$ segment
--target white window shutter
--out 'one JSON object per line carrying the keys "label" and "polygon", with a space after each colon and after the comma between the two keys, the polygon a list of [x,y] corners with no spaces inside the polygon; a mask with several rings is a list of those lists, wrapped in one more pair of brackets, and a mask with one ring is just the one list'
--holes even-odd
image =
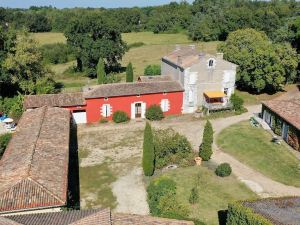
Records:
{"label": "white window shutter", "polygon": [[112,115],[112,106],[109,104],[107,105],[108,109],[108,116],[107,114],[108,117]]}
{"label": "white window shutter", "polygon": [[141,113],[141,118],[145,118],[146,108],[146,103],[142,103],[141,106],[142,113],[141,111],[142,115]]}
{"label": "white window shutter", "polygon": [[105,113],[105,105],[102,105],[100,112],[101,112],[101,116],[105,117],[106,116]]}
{"label": "white window shutter", "polygon": [[135,103],[132,103],[131,106],[131,119],[135,119]]}

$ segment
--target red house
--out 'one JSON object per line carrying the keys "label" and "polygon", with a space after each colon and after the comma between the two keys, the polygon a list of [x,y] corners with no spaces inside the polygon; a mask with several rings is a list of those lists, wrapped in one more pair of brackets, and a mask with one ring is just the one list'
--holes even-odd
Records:
{"label": "red house", "polygon": [[94,123],[104,118],[111,120],[114,112],[120,110],[126,112],[131,119],[140,118],[145,118],[146,109],[153,104],[160,105],[165,115],[176,115],[181,114],[182,110],[183,94],[183,89],[179,82],[167,80],[165,81],[137,82],[138,83],[119,83],[94,86],[83,92],[77,93],[50,95],[34,95],[26,96],[24,102],[25,109],[29,109],[41,107],[46,105],[66,108],[72,111],[74,119],[78,123]]}

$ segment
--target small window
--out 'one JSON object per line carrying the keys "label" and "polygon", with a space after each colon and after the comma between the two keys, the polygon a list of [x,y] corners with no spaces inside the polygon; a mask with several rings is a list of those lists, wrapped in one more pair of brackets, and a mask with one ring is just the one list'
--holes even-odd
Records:
{"label": "small window", "polygon": [[214,60],[212,59],[210,59],[208,65],[209,67],[213,67],[214,65]]}
{"label": "small window", "polygon": [[228,95],[228,88],[224,88],[224,94],[227,95]]}
{"label": "small window", "polygon": [[108,97],[106,97],[105,96],[104,101],[108,101]]}
{"label": "small window", "polygon": [[112,109],[110,105],[111,104],[103,104],[101,110],[101,115],[106,118],[110,116],[112,113]]}
{"label": "small window", "polygon": [[163,95],[167,95],[167,92],[163,92]]}
{"label": "small window", "polygon": [[138,93],[137,97],[141,97],[140,93],[139,95]]}
{"label": "small window", "polygon": [[163,112],[168,112],[170,107],[170,104],[168,99],[162,99],[161,102],[161,108]]}

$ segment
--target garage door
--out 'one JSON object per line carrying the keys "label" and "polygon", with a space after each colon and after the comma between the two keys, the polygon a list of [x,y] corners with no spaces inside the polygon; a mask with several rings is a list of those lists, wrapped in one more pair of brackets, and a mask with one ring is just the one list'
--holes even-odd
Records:
{"label": "garage door", "polygon": [[83,124],[87,122],[86,115],[86,111],[75,111],[74,113],[73,111],[73,116],[74,120],[76,123],[77,124]]}

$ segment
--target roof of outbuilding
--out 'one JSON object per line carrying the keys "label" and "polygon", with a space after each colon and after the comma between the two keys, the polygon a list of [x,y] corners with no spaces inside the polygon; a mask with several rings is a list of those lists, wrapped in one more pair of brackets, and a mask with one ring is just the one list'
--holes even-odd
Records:
{"label": "roof of outbuilding", "polygon": [[25,96],[24,101],[24,107],[25,109],[34,108],[38,108],[43,106],[58,107],[78,106],[82,106],[86,104],[82,92],[75,92],[77,93],[73,93],[53,94],[33,95],[29,95]]}
{"label": "roof of outbuilding", "polygon": [[142,75],[144,76],[139,76],[138,80],[141,82],[147,82],[162,81],[172,81],[172,78],[171,77],[167,75],[162,75],[150,76]]}
{"label": "roof of outbuilding", "polygon": [[130,96],[132,95],[147,94],[161,93],[165,92],[167,93],[174,92],[181,92],[185,90],[183,88],[178,81],[156,81],[154,82],[146,82],[124,83],[118,83],[112,84],[98,85],[93,87],[88,91],[84,92],[84,97],[87,99],[105,97]]}
{"label": "roof of outbuilding", "polygon": [[275,100],[265,101],[261,103],[264,105],[272,111],[274,112],[286,121],[292,125],[299,130],[300,130],[300,99],[294,99],[290,100]]}
{"label": "roof of outbuilding", "polygon": [[17,130],[13,135],[0,162],[0,212],[15,211],[43,207],[52,207],[65,205],[67,198],[68,165],[69,151],[70,113],[67,109],[43,107],[24,112],[18,124]]}

